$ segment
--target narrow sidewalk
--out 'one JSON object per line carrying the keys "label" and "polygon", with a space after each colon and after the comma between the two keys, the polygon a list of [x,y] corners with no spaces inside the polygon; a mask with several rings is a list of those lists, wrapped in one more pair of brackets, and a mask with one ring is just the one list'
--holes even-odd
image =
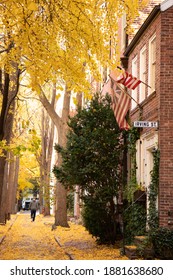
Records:
{"label": "narrow sidewalk", "polygon": [[65,253],[64,249],[59,246],[56,242],[53,234],[50,229],[45,226],[40,215],[37,215],[35,222],[31,222],[30,216],[29,212],[26,214],[17,214],[14,222],[12,226],[5,232],[5,237],[0,245],[0,259],[3,260],[63,260],[68,260],[69,258]]}
{"label": "narrow sidewalk", "polygon": [[[71,260],[129,260],[126,256],[121,256],[120,248],[118,243],[113,246],[97,245],[95,240],[82,225],[74,224],[76,223],[69,222],[70,227],[66,228],[58,226],[55,229],[51,227],[54,223],[54,216],[48,216],[44,217],[41,215],[37,215],[35,222],[31,222],[29,211],[28,213],[17,214],[13,219],[13,225],[9,226],[9,230],[7,230],[3,241],[0,245],[0,260],[4,259],[17,260],[15,259],[33,260],[37,259],[42,260],[64,260],[62,259]],[[1,236],[1,228],[4,226],[0,226],[0,238]]]}

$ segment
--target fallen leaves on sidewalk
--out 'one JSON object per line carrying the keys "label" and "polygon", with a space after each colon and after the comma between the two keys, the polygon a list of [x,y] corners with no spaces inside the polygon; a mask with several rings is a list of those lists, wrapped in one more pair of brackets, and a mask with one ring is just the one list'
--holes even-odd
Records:
{"label": "fallen leaves on sidewalk", "polygon": [[35,222],[31,222],[30,215],[28,214],[24,214],[22,215],[18,215],[16,220],[10,230],[6,232],[6,236],[1,245],[0,246],[0,259],[3,260],[63,260],[68,260],[69,258],[65,253],[63,248],[60,247],[56,242],[50,228],[45,227],[40,216],[38,215]]}
{"label": "fallen leaves on sidewalk", "polygon": [[69,223],[70,228],[65,228],[58,226],[56,230],[53,232],[55,232],[55,236],[58,237],[59,241],[63,246],[68,253],[73,256],[74,259],[79,260],[112,260],[116,259],[121,260],[125,260],[129,259],[125,256],[120,255],[120,248],[118,243],[113,246],[99,245],[97,245],[95,238],[92,237],[88,232],[82,225],[78,225],[73,223]]}
{"label": "fallen leaves on sidewalk", "polygon": [[[54,222],[54,216],[44,217],[41,215],[36,215],[36,222],[31,222],[29,214],[24,214],[20,213],[17,217],[9,231],[9,224],[4,226],[0,226],[0,230],[1,234],[7,234],[0,247],[0,260],[5,260],[69,260],[69,257],[76,260],[127,260],[127,256],[121,256],[120,251],[119,244],[112,246],[97,245],[95,238],[93,238],[83,226],[70,222],[68,228],[58,226],[55,230],[52,230],[52,226]],[[60,241],[57,244],[56,240]]]}
{"label": "fallen leaves on sidewalk", "polygon": [[9,220],[7,220],[6,224],[4,224],[0,225],[0,239],[5,235],[12,225],[15,220],[17,216],[15,215],[11,215],[11,219]]}

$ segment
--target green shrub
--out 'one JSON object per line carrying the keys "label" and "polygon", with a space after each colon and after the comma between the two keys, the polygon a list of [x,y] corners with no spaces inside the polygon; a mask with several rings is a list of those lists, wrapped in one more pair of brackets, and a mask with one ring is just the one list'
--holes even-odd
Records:
{"label": "green shrub", "polygon": [[155,231],[159,226],[159,222],[158,213],[156,205],[158,203],[156,203],[158,195],[159,181],[159,170],[160,156],[160,152],[161,151],[157,150],[153,153],[153,169],[151,172],[151,182],[149,188],[149,195],[148,199],[149,201],[149,205],[148,212],[149,210],[148,219],[148,225],[150,229],[151,230]]}
{"label": "green shrub", "polygon": [[173,259],[173,230],[168,229],[168,228],[161,227],[151,232],[150,233],[150,237],[152,241],[155,254],[155,258],[156,257],[160,259]]}
{"label": "green shrub", "polygon": [[125,147],[123,136],[114,116],[113,110],[111,108],[111,100],[110,96],[101,97],[99,94],[96,94],[86,108],[78,108],[77,113],[74,117],[69,118],[68,125],[70,129],[67,138],[66,148],[59,145],[55,145],[55,149],[62,157],[62,162],[61,166],[55,166],[53,170],[54,173],[59,182],[69,189],[73,189],[77,184],[81,190],[79,191],[80,199],[84,202],[83,219],[84,223],[88,231],[97,238],[98,242],[113,244],[119,236],[116,236],[116,217],[114,199],[117,198],[117,202],[122,182],[122,158]]}
{"label": "green shrub", "polygon": [[124,214],[125,232],[126,243],[130,243],[132,242],[134,237],[137,236],[144,235],[146,232],[146,210],[144,206],[137,204],[139,203],[134,203],[133,205],[126,210],[125,210]]}
{"label": "green shrub", "polygon": [[115,211],[114,206],[112,200],[112,205],[103,200],[101,202],[100,197],[85,197],[84,201],[85,201],[84,207],[82,213],[82,214],[84,225],[89,232],[91,234],[94,236],[99,244],[114,244],[116,239],[117,239],[117,224],[115,218]]}

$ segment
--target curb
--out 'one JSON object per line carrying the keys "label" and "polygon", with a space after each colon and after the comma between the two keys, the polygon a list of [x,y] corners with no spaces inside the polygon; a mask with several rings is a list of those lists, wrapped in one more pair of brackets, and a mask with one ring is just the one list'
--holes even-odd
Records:
{"label": "curb", "polygon": [[4,240],[6,236],[6,234],[11,228],[16,220],[18,216],[16,215],[15,219],[13,220],[9,226],[9,227],[6,232],[1,238],[0,236],[0,243],[1,245]]}
{"label": "curb", "polygon": [[2,243],[5,238],[5,235],[3,235],[0,239],[0,245]]}
{"label": "curb", "polygon": [[[54,236],[55,240],[58,244],[59,246],[65,249],[65,248],[60,242],[57,236]],[[69,253],[65,251],[65,253],[69,258],[71,260],[75,260],[75,259],[72,254]]]}

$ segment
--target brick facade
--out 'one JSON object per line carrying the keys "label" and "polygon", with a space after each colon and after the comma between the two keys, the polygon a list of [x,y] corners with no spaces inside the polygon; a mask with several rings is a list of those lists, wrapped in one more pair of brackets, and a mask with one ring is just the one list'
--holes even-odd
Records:
{"label": "brick facade", "polygon": [[159,198],[160,222],[160,226],[173,225],[173,164],[173,6],[167,10],[161,13],[160,36],[160,49],[159,72],[159,85],[158,89],[159,99],[159,120],[160,124],[159,135],[159,145],[161,154],[160,167],[160,175]]}
{"label": "brick facade", "polygon": [[[152,25],[147,28],[140,39],[134,50],[130,53],[128,61],[128,66],[129,64],[128,70],[130,74],[132,71],[132,61],[137,55],[138,61],[138,65],[137,63],[138,71],[137,70],[138,74],[139,77],[140,63],[140,51],[145,45],[146,47],[146,66],[147,70],[146,77],[146,84],[149,84],[148,77],[149,53],[149,39],[153,36],[151,35],[156,34],[156,40],[157,50],[156,61],[158,62],[160,55],[160,23],[160,17],[157,17]],[[145,120],[152,121],[158,120],[158,110],[159,98],[158,94],[159,86],[158,80],[157,79],[156,87],[156,91],[149,95],[149,87],[146,86],[145,93],[145,100],[140,104],[142,114],[142,118],[145,122]],[[137,108],[131,111],[131,118],[132,122],[135,120],[139,119],[139,109],[137,106]],[[156,77],[159,77],[159,72],[160,72],[158,63],[156,63]],[[137,98],[137,102],[139,102],[139,86],[137,90],[138,91]]]}
{"label": "brick facade", "polygon": [[[153,34],[156,34],[156,76],[155,91],[150,94],[148,86],[146,87],[145,96],[145,100],[140,105],[140,111],[138,106],[131,111],[131,120],[134,121],[139,120],[140,113],[142,116],[142,121],[159,121],[159,127],[158,131],[152,128],[145,128],[141,129],[141,139],[145,139],[153,135],[158,135],[158,147],[160,151],[160,165],[159,188],[158,204],[159,216],[159,222],[160,226],[173,227],[173,77],[173,6],[163,11],[157,5],[158,9],[157,12],[146,27],[143,26],[143,32],[138,36],[138,40],[135,41],[135,36],[133,39],[134,43],[131,48],[124,52],[128,58],[128,72],[132,73],[132,61],[137,55],[137,68],[138,76],[139,78],[140,64],[140,50],[146,45],[146,60],[147,78],[146,83],[148,83],[149,49],[149,41]],[[150,147],[155,144],[153,142],[146,152],[148,152]],[[139,87],[138,90],[138,97],[137,101],[139,101]],[[146,159],[145,163],[147,167],[148,163]]]}
{"label": "brick facade", "polygon": [[151,12],[154,7],[158,4],[160,4],[161,0],[149,0],[146,7],[143,10],[139,11],[139,16],[137,17],[132,25],[133,33],[129,35],[129,42],[131,41],[138,30],[139,28],[143,23]]}

